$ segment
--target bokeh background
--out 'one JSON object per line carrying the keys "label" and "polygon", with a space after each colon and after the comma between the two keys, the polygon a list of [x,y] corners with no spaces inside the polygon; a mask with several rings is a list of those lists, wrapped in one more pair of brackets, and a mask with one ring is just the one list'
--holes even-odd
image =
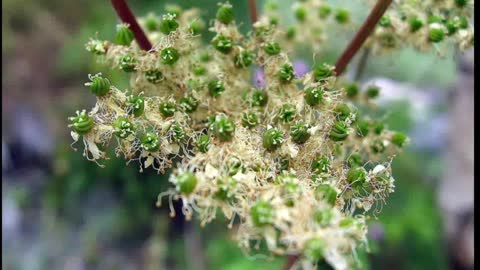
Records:
{"label": "bokeh background", "polygon": [[[265,259],[246,257],[231,239],[231,233],[221,219],[201,229],[197,222],[184,222],[181,218],[169,219],[167,209],[154,207],[157,195],[168,186],[167,176],[150,173],[139,174],[136,166],[125,166],[124,161],[113,159],[102,169],[82,157],[81,152],[71,150],[67,118],[80,108],[91,108],[96,100],[83,85],[89,73],[101,72],[108,75],[120,88],[128,88],[128,78],[120,72],[110,71],[98,64],[84,48],[86,41],[97,33],[103,38],[112,39],[118,19],[109,1],[83,0],[72,1],[56,0],[2,0],[2,259],[2,268],[7,270],[28,269],[147,269],[228,269],[282,269],[284,258]],[[406,48],[382,57],[371,56],[361,79],[363,83],[374,82],[383,88],[379,113],[384,114],[390,128],[409,133],[412,142],[404,153],[393,161],[396,190],[377,219],[371,221],[369,233],[371,252],[359,254],[365,269],[473,269],[473,52],[461,54],[453,50],[444,52],[443,59],[434,53],[422,54]],[[352,27],[335,35],[325,47],[321,60],[333,63],[368,13],[368,8],[359,1],[329,1],[335,6],[344,6],[352,10]],[[203,10],[204,19],[212,18],[216,9],[216,0],[183,0],[179,1],[138,0],[129,2],[136,15],[145,15],[149,10],[162,15],[165,3],[175,3],[183,7],[196,6]],[[243,32],[250,30],[246,0],[232,0]],[[278,5],[286,17],[294,21],[290,7],[293,0],[281,0]],[[311,58],[306,52],[303,61],[312,66]]]}

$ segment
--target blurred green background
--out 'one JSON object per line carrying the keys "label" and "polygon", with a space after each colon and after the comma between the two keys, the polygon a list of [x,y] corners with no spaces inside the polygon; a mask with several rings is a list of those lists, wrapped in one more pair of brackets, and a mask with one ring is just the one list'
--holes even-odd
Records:
{"label": "blurred green background", "polygon": [[[165,208],[154,208],[157,194],[168,187],[167,177],[153,173],[139,174],[137,163],[126,167],[123,160],[111,159],[103,169],[81,157],[81,147],[76,153],[70,147],[71,140],[65,119],[77,109],[93,107],[94,99],[83,85],[89,73],[105,72],[119,88],[128,88],[128,77],[119,72],[110,71],[95,62],[93,57],[83,47],[89,38],[98,34],[101,38],[112,39],[118,20],[109,1],[80,0],[76,1],[48,0],[4,0],[2,22],[2,101],[2,145],[10,151],[3,155],[2,192],[3,209],[2,230],[6,236],[2,240],[2,269],[254,269],[281,269],[285,258],[256,259],[245,256],[231,239],[231,233],[221,219],[201,229],[197,222],[184,223],[181,218],[170,219]],[[448,269],[447,251],[442,232],[443,227],[436,197],[437,184],[442,175],[443,162],[439,157],[439,149],[425,150],[413,146],[393,161],[393,170],[396,181],[396,191],[389,199],[378,219],[371,222],[370,254],[360,253],[365,269]],[[370,58],[363,78],[386,77],[420,91],[426,88],[442,93],[452,85],[456,78],[456,63],[451,51],[442,60],[433,54],[419,54],[408,47],[386,56]],[[368,12],[367,7],[359,1],[329,1],[333,4],[352,9],[352,26],[348,30],[332,29],[332,38],[317,59],[334,62]],[[418,122],[407,92],[402,97],[388,104],[387,124],[393,129],[411,133]],[[149,10],[162,15],[165,3],[175,3],[183,7],[195,6],[201,9],[203,18],[207,20],[214,16],[217,0],[156,1],[152,0],[129,1],[136,15],[145,15]],[[237,21],[242,22],[241,29],[245,34],[250,28],[246,1],[235,0]],[[445,103],[441,100],[426,108],[431,118],[445,113]],[[293,24],[293,15],[290,6],[293,1],[278,1],[285,18]],[[312,65],[307,50],[303,60]]]}

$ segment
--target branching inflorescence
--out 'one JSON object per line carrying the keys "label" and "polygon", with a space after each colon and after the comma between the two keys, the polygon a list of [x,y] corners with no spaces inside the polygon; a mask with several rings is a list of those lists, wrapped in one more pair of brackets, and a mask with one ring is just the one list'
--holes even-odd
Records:
{"label": "branching inflorescence", "polygon": [[[244,36],[237,28],[233,7],[227,2],[218,5],[217,16],[208,29],[216,34],[208,45],[202,44],[199,34],[206,24],[198,17],[198,9],[182,10],[173,6],[162,17],[151,13],[139,20],[153,46],[149,51],[142,50],[134,40],[134,34],[127,24],[118,25],[115,42],[92,39],[86,45],[87,49],[112,68],[122,70],[130,77],[131,90],[122,91],[101,74],[90,75],[86,85],[97,98],[97,102],[91,111],[78,111],[76,117],[69,118],[73,139],[84,141],[84,156],[100,164],[106,158],[105,149],[114,142],[116,156],[124,158],[128,163],[137,162],[141,170],[151,168],[161,173],[175,165],[170,181],[174,187],[159,194],[157,205],[161,206],[164,197],[168,198],[172,216],[176,214],[172,205],[172,200],[182,200],[185,218],[190,220],[195,213],[203,225],[212,221],[220,212],[232,224],[238,222],[236,240],[245,251],[254,253],[263,246],[274,255],[298,255],[303,268],[313,267],[320,260],[325,260],[336,269],[350,269],[357,246],[366,245],[367,218],[381,209],[394,187],[390,164],[393,157],[409,140],[405,135],[388,130],[380,120],[372,119],[360,112],[354,104],[363,103],[370,105],[380,90],[373,86],[362,92],[355,84],[345,86],[338,81],[333,66],[319,64],[306,74],[298,77],[286,48],[295,48],[288,38],[292,30],[283,28],[272,18],[263,17],[253,25],[253,31]],[[319,18],[326,18],[332,11],[315,1],[301,1],[295,10],[296,18],[302,22],[310,16],[308,5],[318,5]],[[264,71],[263,87],[255,87],[251,77],[256,66]],[[348,19],[348,11],[338,10],[335,21],[342,22]]]}

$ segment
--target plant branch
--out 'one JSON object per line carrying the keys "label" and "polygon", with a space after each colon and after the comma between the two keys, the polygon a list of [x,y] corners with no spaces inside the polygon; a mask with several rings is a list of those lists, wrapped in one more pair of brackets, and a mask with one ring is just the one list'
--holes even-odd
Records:
{"label": "plant branch", "polygon": [[137,43],[142,50],[149,51],[152,47],[152,45],[139,25],[136,19],[125,0],[111,0],[112,5],[120,18],[123,22],[129,24],[129,28],[131,29],[134,34],[135,39]]}
{"label": "plant branch", "polygon": [[258,19],[256,3],[256,0],[250,0],[248,1],[250,16],[252,24],[256,22]]}
{"label": "plant branch", "polygon": [[297,255],[289,255],[286,260],[284,270],[290,270],[290,269],[295,263],[298,260],[299,256]]}
{"label": "plant branch", "polygon": [[370,53],[370,48],[366,47],[365,49],[364,47],[362,54],[355,72],[354,81],[359,81],[361,78],[366,68],[368,60]]}
{"label": "plant branch", "polygon": [[337,76],[341,75],[352,58],[356,54],[375,27],[379,20],[383,15],[393,0],[378,0],[371,12],[363,24],[350,43],[338,60],[335,66],[335,71]]}

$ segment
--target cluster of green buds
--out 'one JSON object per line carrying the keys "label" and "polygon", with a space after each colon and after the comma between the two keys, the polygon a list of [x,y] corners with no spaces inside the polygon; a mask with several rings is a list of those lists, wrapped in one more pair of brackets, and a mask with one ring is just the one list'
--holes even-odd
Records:
{"label": "cluster of green buds", "polygon": [[271,27],[276,33],[276,39],[282,42],[287,50],[293,50],[298,46],[305,43],[306,40],[311,45],[314,52],[320,51],[324,42],[328,40],[328,33],[327,29],[333,25],[343,26],[347,26],[351,24],[351,18],[350,11],[342,7],[338,7],[331,5],[328,1],[320,0],[313,0],[295,1],[290,9],[295,22],[294,24],[285,27],[286,22],[281,13],[278,6],[281,1],[270,0],[265,2],[264,7],[264,12],[258,23],[264,27]]}
{"label": "cluster of green buds", "polygon": [[452,0],[438,1],[428,0],[426,1],[395,1],[390,9],[382,17],[366,45],[372,47],[374,53],[385,53],[403,46],[410,46],[422,52],[428,51],[433,49],[440,54],[444,53],[446,46],[452,44],[462,51],[473,47],[474,37],[474,33],[473,20],[469,21],[473,16],[473,0]]}
{"label": "cluster of green buds", "polygon": [[[89,40],[87,50],[114,69],[120,70],[131,79],[130,90],[124,91],[114,87],[115,82],[99,74],[89,76],[90,82],[85,84],[98,99],[95,105],[88,113],[85,109],[69,119],[72,137],[76,141],[82,140],[85,146],[84,155],[97,163],[106,159],[105,149],[113,143],[117,157],[137,162],[141,170],[152,168],[160,173],[176,165],[169,179],[174,187],[159,194],[159,207],[165,197],[183,202],[182,212],[188,220],[196,215],[203,225],[213,221],[221,212],[230,222],[230,228],[237,219],[236,238],[240,247],[249,252],[258,252],[251,246],[264,241],[270,253],[275,255],[298,254],[305,269],[313,268],[318,261],[325,260],[336,269],[352,269],[354,250],[366,242],[367,219],[395,189],[390,166],[393,156],[409,143],[406,135],[388,130],[382,121],[369,116],[369,110],[359,110],[356,105],[363,99],[372,104],[381,91],[378,87],[368,86],[364,89],[335,76],[335,68],[327,63],[318,64],[309,72],[300,76],[295,74],[291,58],[294,52],[288,54],[284,48],[294,47],[295,40],[280,38],[277,23],[256,22],[252,32],[245,35],[238,30],[234,9],[230,3],[221,3],[209,29],[214,33],[212,40],[205,45],[198,36],[205,25],[198,17],[198,11],[170,7],[164,16],[149,14],[138,21],[154,45],[149,52],[142,51],[133,39],[128,25],[119,26],[115,41]],[[302,1],[294,11],[299,24],[304,23],[314,15],[319,19],[331,18],[339,23],[348,22],[348,13],[321,5],[311,8],[308,1]],[[255,86],[251,80],[255,67],[264,70],[264,86]],[[176,214],[171,206],[171,216]]]}

